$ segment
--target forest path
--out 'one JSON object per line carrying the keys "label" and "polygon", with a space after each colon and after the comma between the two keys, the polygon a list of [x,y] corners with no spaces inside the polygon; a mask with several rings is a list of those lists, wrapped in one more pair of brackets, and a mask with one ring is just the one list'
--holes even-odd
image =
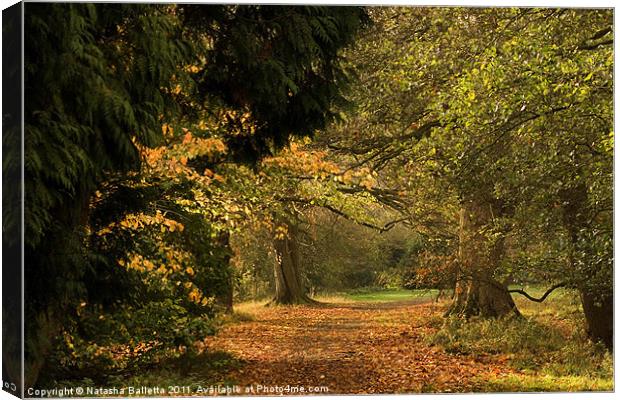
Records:
{"label": "forest path", "polygon": [[[424,338],[436,332],[441,323],[441,307],[429,301],[414,300],[394,303],[359,303],[325,304],[317,306],[269,307],[256,306],[249,310],[253,320],[226,324],[215,337],[208,338],[205,343],[210,350],[230,352],[243,361],[243,365],[225,378],[244,388],[249,385],[278,386],[303,386],[306,392],[320,386],[326,386],[330,394],[347,393],[476,392],[476,380],[499,376],[510,371],[506,364],[493,356],[461,355],[447,353],[438,347],[429,345]],[[274,393],[255,393],[265,395]]]}

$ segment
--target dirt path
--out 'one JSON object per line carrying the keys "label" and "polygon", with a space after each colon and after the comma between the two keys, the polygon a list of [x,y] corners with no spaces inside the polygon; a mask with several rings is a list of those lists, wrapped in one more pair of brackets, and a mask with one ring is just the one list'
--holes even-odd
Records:
{"label": "dirt path", "polygon": [[364,303],[327,305],[319,307],[258,307],[252,310],[253,321],[228,324],[214,337],[208,339],[206,343],[210,349],[228,351],[244,361],[244,365],[227,378],[243,387],[248,385],[281,386],[328,387],[330,393],[468,392],[476,390],[475,377],[483,380],[490,375],[497,377],[510,370],[503,363],[489,356],[461,355],[448,354],[436,346],[429,346],[424,339],[435,331],[440,323],[441,310],[434,303],[401,302],[397,303],[368,304]]}

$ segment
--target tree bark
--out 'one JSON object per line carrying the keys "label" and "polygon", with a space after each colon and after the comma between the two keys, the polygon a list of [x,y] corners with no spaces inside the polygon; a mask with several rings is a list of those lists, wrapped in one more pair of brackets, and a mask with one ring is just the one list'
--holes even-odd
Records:
{"label": "tree bark", "polygon": [[224,308],[224,312],[227,314],[232,314],[234,310],[234,304],[233,297],[234,299],[233,281],[232,276],[229,280],[225,295],[223,297],[222,301]]}
{"label": "tree bark", "polygon": [[298,227],[296,224],[287,221],[281,225],[286,227],[286,232],[277,232],[274,242],[274,246],[276,254],[275,273],[275,283],[276,293],[274,298],[270,304],[287,304],[285,305],[314,303],[315,301],[308,297],[302,283],[300,273],[300,262],[298,245],[297,241]]}
{"label": "tree bark", "polygon": [[508,292],[506,287],[490,276],[484,276],[479,275],[471,277],[462,278],[457,281],[454,300],[446,315],[456,315],[466,317],[476,316],[489,317],[500,317],[508,315],[512,315],[519,316],[520,314],[511,296]]}
{"label": "tree bark", "polygon": [[[224,264],[229,266],[230,269],[228,278],[226,280],[225,286],[222,293],[218,296],[216,300],[219,305],[223,308],[224,313],[228,314],[233,313],[234,284],[234,279],[233,275],[232,266],[230,263],[231,255],[227,254],[224,260]],[[224,231],[218,236],[217,241],[218,245],[226,249],[230,249],[230,234],[228,231]]]}
{"label": "tree bark", "polygon": [[497,281],[493,276],[499,265],[504,252],[503,238],[492,238],[484,233],[483,229],[491,223],[494,217],[499,214],[499,208],[491,202],[480,202],[468,201],[463,203],[460,214],[459,241],[459,268],[455,290],[454,300],[446,315],[494,317],[499,317],[507,315],[520,315],[518,310],[506,286]]}
{"label": "tree bark", "polygon": [[[586,322],[586,330],[590,339],[596,342],[600,340],[608,349],[613,350],[613,284],[609,281],[610,289],[599,288],[598,293],[594,293],[591,287],[582,281],[588,281],[588,272],[581,279],[583,284],[576,286],[579,288],[583,311]],[[560,192],[560,196],[563,206],[563,223],[568,232],[573,247],[570,251],[569,261],[574,272],[576,270],[574,252],[579,240],[579,230],[590,230],[587,205],[588,195],[586,184],[582,184],[568,188]]]}
{"label": "tree bark", "polygon": [[613,350],[613,295],[601,296],[597,299],[595,295],[582,289],[581,294],[582,305],[585,317],[588,336],[595,342],[601,341],[610,351]]}

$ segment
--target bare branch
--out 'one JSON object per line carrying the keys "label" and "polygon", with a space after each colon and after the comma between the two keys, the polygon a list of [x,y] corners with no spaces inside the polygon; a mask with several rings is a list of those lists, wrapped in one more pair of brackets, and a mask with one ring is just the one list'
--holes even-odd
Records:
{"label": "bare branch", "polygon": [[528,294],[528,293],[521,289],[516,289],[508,290],[509,293],[518,293],[524,296],[530,300],[536,302],[541,303],[555,290],[559,288],[567,286],[565,282],[563,282],[555,285],[548,289],[540,298],[536,298]]}

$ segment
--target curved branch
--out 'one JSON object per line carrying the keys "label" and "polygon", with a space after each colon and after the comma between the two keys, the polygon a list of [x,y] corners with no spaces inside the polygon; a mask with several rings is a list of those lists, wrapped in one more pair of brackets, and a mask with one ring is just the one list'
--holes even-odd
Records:
{"label": "curved branch", "polygon": [[371,223],[359,220],[324,201],[325,202],[317,202],[313,203],[309,200],[292,196],[279,196],[277,200],[301,204],[308,206],[310,205],[323,208],[333,213],[357,224],[362,226],[376,230],[380,233],[386,232],[390,230],[400,223],[408,221],[410,217],[407,216],[394,220],[388,222],[382,226],[375,225]]}
{"label": "curved branch", "polygon": [[518,293],[524,296],[530,300],[536,302],[541,303],[555,290],[559,288],[567,286],[565,285],[567,284],[563,282],[555,285],[548,289],[540,298],[536,298],[528,294],[528,293],[521,289],[516,289],[508,290],[509,293]]}

